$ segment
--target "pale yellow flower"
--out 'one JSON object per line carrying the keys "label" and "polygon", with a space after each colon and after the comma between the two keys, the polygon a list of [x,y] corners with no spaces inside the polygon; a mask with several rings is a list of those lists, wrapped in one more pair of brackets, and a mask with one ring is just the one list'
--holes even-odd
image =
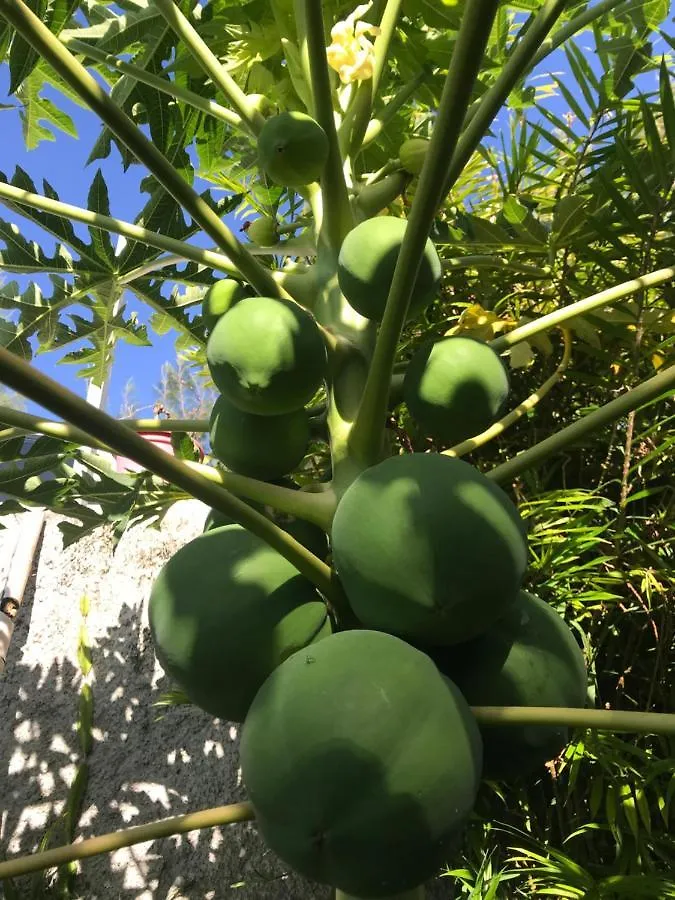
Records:
{"label": "pale yellow flower", "polygon": [[358,19],[370,8],[372,2],[357,7],[345,20],[337,23],[331,30],[332,43],[327,47],[327,57],[329,65],[338,73],[342,83],[347,84],[372,78],[374,61],[374,47],[367,35],[377,36],[380,32],[380,28]]}

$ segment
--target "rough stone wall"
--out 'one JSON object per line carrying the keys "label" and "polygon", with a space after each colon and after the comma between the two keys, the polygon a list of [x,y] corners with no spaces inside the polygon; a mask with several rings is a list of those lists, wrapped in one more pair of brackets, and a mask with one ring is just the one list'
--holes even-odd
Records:
{"label": "rough stone wall", "polygon": [[[61,814],[81,756],[77,731],[78,695],[82,678],[77,651],[82,619],[79,600],[86,594],[91,604],[86,626],[92,648],[94,709],[93,748],[89,758],[89,779],[77,833],[84,838],[160,818],[241,800],[244,796],[238,773],[237,728],[191,707],[160,708],[152,705],[171,686],[154,660],[147,624],[147,600],[154,577],[163,563],[183,544],[201,531],[207,508],[194,500],[174,506],[160,529],[140,527],[128,531],[114,552],[110,532],[100,531],[63,550],[57,517],[48,515],[35,573],[20,612],[0,690],[0,849],[8,855],[35,851],[46,829]],[[261,843],[252,824],[238,824],[146,843],[81,862],[75,896],[92,900],[214,900],[235,896],[240,900],[324,900],[331,892],[288,875],[283,864]],[[22,896],[29,897],[30,877],[17,880]]]}

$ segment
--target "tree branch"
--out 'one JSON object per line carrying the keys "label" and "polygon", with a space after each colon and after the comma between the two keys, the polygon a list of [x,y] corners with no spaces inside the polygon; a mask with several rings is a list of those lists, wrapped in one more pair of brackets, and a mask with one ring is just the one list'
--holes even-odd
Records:
{"label": "tree branch", "polygon": [[549,32],[568,4],[569,0],[548,0],[541,8],[524,36],[518,40],[515,47],[494,84],[480,100],[472,116],[467,117],[469,120],[453,154],[445,179],[442,197],[447,195],[481,141],[494,118],[502,107],[512,90],[531,66],[533,58]]}
{"label": "tree branch", "polygon": [[253,809],[248,801],[194,812],[101,835],[56,848],[0,862],[0,881],[55,867],[77,860],[115,851],[121,848],[199,829],[227,825],[254,819]]}

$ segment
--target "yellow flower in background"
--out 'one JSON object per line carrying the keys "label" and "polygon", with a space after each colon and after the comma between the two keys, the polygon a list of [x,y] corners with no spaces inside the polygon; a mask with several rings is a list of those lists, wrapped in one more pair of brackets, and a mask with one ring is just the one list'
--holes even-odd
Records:
{"label": "yellow flower in background", "polygon": [[374,47],[367,35],[377,36],[380,32],[380,28],[358,19],[371,7],[372,2],[357,7],[345,20],[337,23],[331,30],[332,42],[327,49],[327,57],[330,67],[337,71],[343,84],[370,79],[373,75],[374,55]]}
{"label": "yellow flower in background", "polygon": [[[494,312],[485,309],[479,304],[473,304],[465,309],[460,317],[457,325],[445,332],[445,336],[460,335],[487,342],[492,340],[501,332],[511,330],[528,320],[523,319],[518,322],[508,315],[503,318],[498,317]],[[521,341],[508,351],[510,365],[512,369],[528,367],[534,360],[533,345],[528,341]],[[536,347],[547,354],[545,346]]]}

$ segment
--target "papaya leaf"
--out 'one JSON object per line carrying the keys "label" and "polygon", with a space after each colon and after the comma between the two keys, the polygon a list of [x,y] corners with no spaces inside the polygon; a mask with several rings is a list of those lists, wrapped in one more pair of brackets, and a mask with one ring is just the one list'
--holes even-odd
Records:
{"label": "papaya leaf", "polygon": [[27,150],[35,149],[43,140],[56,141],[55,131],[60,131],[76,139],[78,135],[73,121],[70,116],[51,101],[41,95],[45,85],[40,69],[34,69],[24,80],[16,92],[16,96],[20,103],[20,115],[24,140]]}

